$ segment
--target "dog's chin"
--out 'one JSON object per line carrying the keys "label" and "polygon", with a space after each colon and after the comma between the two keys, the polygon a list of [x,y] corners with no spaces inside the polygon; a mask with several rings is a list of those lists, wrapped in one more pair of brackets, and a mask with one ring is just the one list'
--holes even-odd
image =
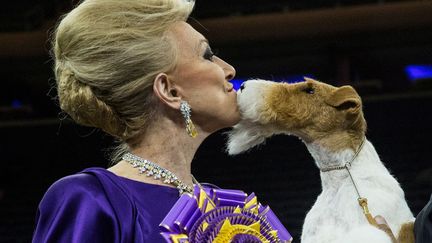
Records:
{"label": "dog's chin", "polygon": [[228,138],[227,147],[226,151],[227,151],[229,155],[234,155],[242,153],[247,151],[254,147],[259,145],[265,142],[266,138],[274,134],[271,132],[266,132],[266,129],[262,125],[246,121],[241,121],[240,123],[234,126],[232,130],[228,132]]}

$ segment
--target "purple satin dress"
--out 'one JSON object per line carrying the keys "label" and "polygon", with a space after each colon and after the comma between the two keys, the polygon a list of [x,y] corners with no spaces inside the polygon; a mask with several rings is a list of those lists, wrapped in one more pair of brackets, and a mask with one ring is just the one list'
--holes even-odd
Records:
{"label": "purple satin dress", "polygon": [[33,237],[33,243],[58,242],[65,243],[69,242],[84,243],[88,242],[93,243],[101,242],[106,243],[113,242],[120,243],[165,242],[161,236],[158,226],[178,199],[180,192],[175,188],[144,183],[117,176],[104,168],[89,168],[77,174],[65,177],[55,182],[47,191],[39,205],[36,218],[36,226]]}

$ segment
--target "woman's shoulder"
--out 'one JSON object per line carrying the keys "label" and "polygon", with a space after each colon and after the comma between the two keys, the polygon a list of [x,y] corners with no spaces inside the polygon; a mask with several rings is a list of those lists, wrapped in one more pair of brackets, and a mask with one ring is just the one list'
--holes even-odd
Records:
{"label": "woman's shoulder", "polygon": [[105,173],[103,168],[89,168],[75,174],[68,175],[61,178],[56,181],[48,188],[47,193],[56,192],[63,194],[71,194],[75,192],[92,191],[96,192],[104,187],[102,185],[100,175]]}
{"label": "woman's shoulder", "polygon": [[[103,169],[91,168],[78,173],[60,178],[51,185],[43,197],[38,207],[33,242],[70,242],[72,234],[76,242],[112,242],[119,234],[113,230],[123,223],[130,221],[131,207],[127,208],[122,211],[118,204],[126,205],[125,200],[119,201],[123,196],[114,197],[106,192],[105,187],[111,187],[107,182],[103,182]],[[92,234],[88,234],[91,230]]]}
{"label": "woman's shoulder", "polygon": [[123,203],[132,203],[131,192],[126,183],[121,178],[104,168],[100,167],[90,167],[74,174],[68,175],[61,178],[54,182],[48,189],[45,194],[45,197],[60,197],[65,198],[78,197],[81,199],[85,199],[89,200],[97,198],[98,200],[105,199],[113,203],[112,201],[123,201]]}
{"label": "woman's shoulder", "polygon": [[63,186],[67,186],[74,185],[74,186],[79,185],[84,185],[89,184],[87,183],[93,184],[97,181],[96,177],[89,173],[85,173],[86,170],[92,170],[90,171],[96,170],[100,170],[103,168],[89,168],[74,174],[68,175],[61,178],[56,181],[55,181],[53,185]]}
{"label": "woman's shoulder", "polygon": [[53,183],[47,190],[40,201],[38,209],[40,216],[47,218],[55,217],[60,212],[69,212],[65,214],[70,214],[74,215],[78,212],[87,212],[84,214],[113,215],[120,211],[125,211],[118,205],[122,205],[126,208],[133,211],[133,204],[124,188],[115,181],[106,169],[102,168],[89,168],[75,174],[64,176]]}
{"label": "woman's shoulder", "polygon": [[87,203],[97,201],[101,203],[107,200],[102,186],[98,178],[91,174],[87,173],[80,172],[75,174],[65,176],[57,180],[51,184],[44,194],[40,203],[39,208],[43,210],[44,209],[54,208],[63,206],[70,203],[75,204]]}

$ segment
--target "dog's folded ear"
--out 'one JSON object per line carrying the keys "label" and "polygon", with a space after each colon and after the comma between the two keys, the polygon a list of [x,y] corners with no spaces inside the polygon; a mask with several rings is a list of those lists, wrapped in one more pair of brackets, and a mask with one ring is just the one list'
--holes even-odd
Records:
{"label": "dog's folded ear", "polygon": [[350,86],[343,86],[339,88],[338,88],[332,92],[326,101],[327,104],[339,110],[345,111],[352,114],[358,113],[361,109],[361,99],[357,92],[356,93],[355,89]]}

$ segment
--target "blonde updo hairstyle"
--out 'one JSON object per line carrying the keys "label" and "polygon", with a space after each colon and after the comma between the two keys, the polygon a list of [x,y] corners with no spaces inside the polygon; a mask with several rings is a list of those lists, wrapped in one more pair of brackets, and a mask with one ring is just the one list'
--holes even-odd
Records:
{"label": "blonde updo hairstyle", "polygon": [[156,75],[162,72],[168,72],[175,67],[176,59],[176,46],[167,31],[174,22],[181,21],[186,21],[194,6],[194,1],[178,0],[85,0],[63,18],[56,29],[53,41],[53,52],[55,64],[55,74],[60,108],[79,124],[99,128],[111,135],[124,141],[132,141],[143,132],[155,115],[153,89],[153,82]]}

